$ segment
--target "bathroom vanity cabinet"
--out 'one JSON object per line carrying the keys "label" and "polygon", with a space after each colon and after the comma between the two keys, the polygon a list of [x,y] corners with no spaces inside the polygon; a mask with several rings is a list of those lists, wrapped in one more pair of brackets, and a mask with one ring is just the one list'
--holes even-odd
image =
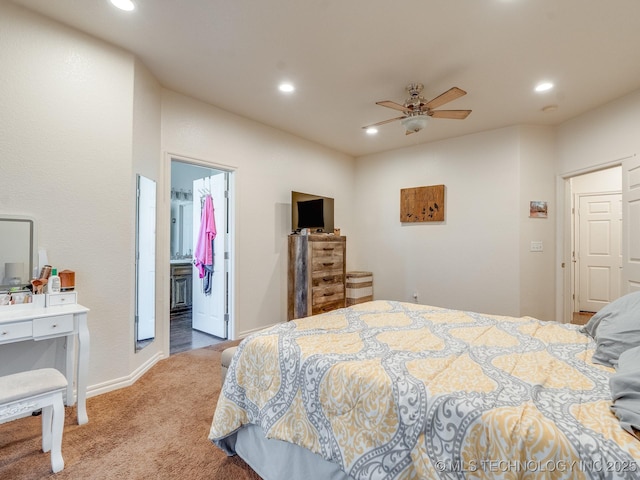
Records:
{"label": "bathroom vanity cabinet", "polygon": [[192,303],[192,273],[193,267],[191,263],[172,263],[170,279],[171,284],[170,289],[170,296],[171,314],[178,313],[182,313],[191,309]]}

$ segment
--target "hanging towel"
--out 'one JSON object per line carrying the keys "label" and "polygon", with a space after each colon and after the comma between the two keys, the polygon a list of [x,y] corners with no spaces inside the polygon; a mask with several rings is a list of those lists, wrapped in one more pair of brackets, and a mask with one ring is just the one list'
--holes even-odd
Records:
{"label": "hanging towel", "polygon": [[200,229],[196,246],[194,264],[198,269],[199,273],[199,278],[204,278],[204,288],[205,294],[211,294],[211,276],[213,272],[213,259],[214,255],[213,248],[213,241],[216,236],[216,230],[213,201],[211,195],[206,195],[201,215]]}

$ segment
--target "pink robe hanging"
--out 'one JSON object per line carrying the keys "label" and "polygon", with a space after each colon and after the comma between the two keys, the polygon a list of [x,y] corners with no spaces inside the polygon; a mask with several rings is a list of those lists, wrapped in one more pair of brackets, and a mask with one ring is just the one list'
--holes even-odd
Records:
{"label": "pink robe hanging", "polygon": [[211,273],[213,268],[213,241],[216,236],[216,228],[214,214],[214,208],[211,195],[206,195],[203,209],[202,210],[200,228],[194,255],[194,263],[199,271],[199,278],[204,278],[208,270],[204,267],[209,267],[209,273]]}

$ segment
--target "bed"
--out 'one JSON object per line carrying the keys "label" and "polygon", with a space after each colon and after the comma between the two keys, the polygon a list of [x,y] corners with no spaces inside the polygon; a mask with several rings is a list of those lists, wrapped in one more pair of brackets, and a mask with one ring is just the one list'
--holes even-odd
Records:
{"label": "bed", "polygon": [[[208,438],[229,455],[239,454],[259,475],[268,480],[284,478],[353,479],[553,478],[561,479],[640,478],[640,443],[633,424],[626,429],[612,408],[612,393],[609,383],[617,368],[592,361],[600,340],[584,327],[536,320],[483,314],[394,301],[374,301],[281,324],[247,337],[237,348],[216,407]],[[640,371],[629,374],[640,379]]]}

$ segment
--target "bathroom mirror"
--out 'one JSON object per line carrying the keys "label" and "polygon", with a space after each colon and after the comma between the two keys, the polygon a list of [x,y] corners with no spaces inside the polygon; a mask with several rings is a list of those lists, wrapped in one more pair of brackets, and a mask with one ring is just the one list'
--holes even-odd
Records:
{"label": "bathroom mirror", "polygon": [[34,268],[37,264],[35,241],[35,222],[32,218],[4,215],[0,215],[0,292],[5,292],[15,287],[24,287],[29,284],[34,274]]}
{"label": "bathroom mirror", "polygon": [[191,189],[187,191],[172,189],[171,194],[171,219],[170,246],[171,260],[185,260],[189,262],[193,259],[193,230],[192,226],[193,212],[193,201]]}
{"label": "bathroom mirror", "polygon": [[136,206],[136,271],[135,324],[134,332],[135,340],[135,351],[139,351],[155,339],[155,297],[156,231],[156,182],[141,175],[137,175]]}

